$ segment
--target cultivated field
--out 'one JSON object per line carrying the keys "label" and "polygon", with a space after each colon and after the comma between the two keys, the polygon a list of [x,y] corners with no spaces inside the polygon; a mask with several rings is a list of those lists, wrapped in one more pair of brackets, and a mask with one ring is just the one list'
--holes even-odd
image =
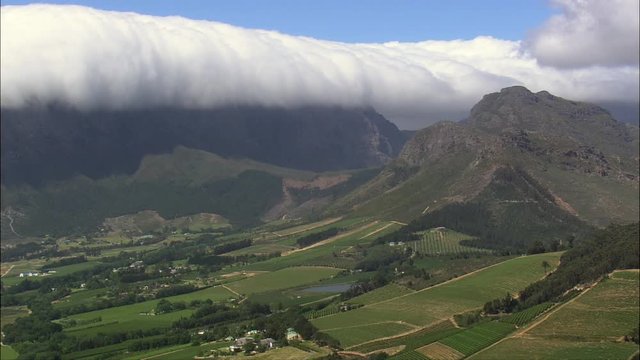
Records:
{"label": "cultivated field", "polygon": [[519,312],[517,312],[500,320],[501,321],[507,323],[513,324],[519,327],[524,325],[528,323],[546,311],[554,305],[554,303],[547,302],[545,303],[539,304],[532,307]]}
{"label": "cultivated field", "polygon": [[514,359],[548,358],[553,359],[628,359],[638,348],[637,344],[621,342],[621,338],[638,325],[640,319],[639,284],[636,271],[617,272],[609,279],[604,280],[566,305],[551,311],[547,318],[542,317],[543,321],[515,334],[497,345],[475,355],[473,359],[497,359],[507,357]]}
{"label": "cultivated field", "polygon": [[[341,268],[352,268],[356,262],[355,260],[343,255],[349,252],[349,249],[359,243],[366,241],[371,241],[378,237],[395,230],[401,226],[394,223],[382,222],[371,222],[360,227],[355,231],[340,234],[320,246],[310,247],[290,254],[247,266],[246,270],[262,270],[273,271],[302,264],[326,266]],[[377,233],[370,235],[373,232],[383,228],[385,229]],[[338,226],[336,223],[330,226]]]}
{"label": "cultivated field", "polygon": [[464,358],[466,355],[450,347],[439,342],[433,343],[418,349],[417,351],[422,354],[426,355],[431,360],[456,360]]}
{"label": "cultivated field", "polygon": [[[151,312],[155,307],[159,300],[152,300],[144,302],[83,313],[68,317],[82,324],[65,330],[78,336],[88,336],[100,332],[108,333],[112,331],[140,329],[148,329],[156,327],[166,327],[170,326],[172,322],[182,317],[187,317],[191,315],[191,310],[184,310],[158,315],[143,315]],[[188,303],[192,300],[198,299],[202,300],[209,299],[216,301],[220,301],[235,297],[233,293],[221,286],[216,286],[185,294],[164,298],[172,302],[183,301]]]}
{"label": "cultivated field", "polygon": [[[504,337],[515,329],[515,325],[497,321],[491,321],[474,326],[461,332],[441,340],[438,342],[458,352],[468,356],[496,342]],[[422,352],[429,358],[433,357],[427,352]]]}
{"label": "cultivated field", "polygon": [[394,283],[391,283],[382,287],[369,292],[351,299],[348,301],[349,303],[365,305],[371,304],[390,299],[403,295],[415,292],[414,290],[408,288]]}
{"label": "cultivated field", "polygon": [[348,350],[363,353],[369,353],[399,346],[404,346],[403,352],[407,352],[424,346],[446,337],[462,331],[461,329],[455,327],[449,319],[436,324],[419,330],[406,335],[392,338],[374,341],[349,348]]}
{"label": "cultivated field", "polygon": [[[426,289],[368,305],[358,309],[312,320],[312,323],[320,329],[336,329],[385,322],[401,321],[418,326],[425,326],[450,317],[454,314],[460,313],[481,307],[485,302],[508,293],[514,293],[544,276],[544,270],[541,266],[541,261],[548,261],[554,268],[558,264],[560,253],[547,253],[511,259],[460,278]],[[349,335],[336,337],[342,342],[352,343]],[[368,339],[361,339],[364,341],[376,339],[376,335],[372,334]]]}
{"label": "cultivated field", "polygon": [[488,250],[467,246],[461,245],[459,241],[471,239],[473,237],[456,232],[452,230],[428,230],[419,233],[421,240],[409,242],[405,245],[422,254],[433,255],[458,254],[463,253],[477,253],[488,252]]}
{"label": "cultivated field", "polygon": [[402,352],[399,354],[389,358],[389,360],[428,360],[425,356],[418,352],[414,350],[413,350]]}
{"label": "cultivated field", "polygon": [[228,288],[240,294],[250,294],[268,291],[290,288],[306,284],[310,284],[322,279],[329,278],[340,272],[340,269],[325,267],[318,267],[299,266],[284,269],[272,272],[260,274],[249,278],[228,284]]}
{"label": "cultivated field", "polygon": [[383,322],[385,323],[372,324],[361,326],[346,327],[335,329],[327,329],[322,331],[337,339],[341,339],[341,345],[344,347],[348,347],[368,341],[374,338],[381,338],[399,334],[416,330],[416,327],[400,322]]}
{"label": "cultivated field", "polygon": [[194,346],[190,344],[179,345],[167,348],[157,349],[150,351],[139,353],[131,354],[122,360],[132,360],[145,359],[147,358],[155,360],[180,360],[178,359],[190,360],[197,356],[209,356],[212,350],[228,347],[231,343],[229,342],[216,342],[199,345],[201,346]]}

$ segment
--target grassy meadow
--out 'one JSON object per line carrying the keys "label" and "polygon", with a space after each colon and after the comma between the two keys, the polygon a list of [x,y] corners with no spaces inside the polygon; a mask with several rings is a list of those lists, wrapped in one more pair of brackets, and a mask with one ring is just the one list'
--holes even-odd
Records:
{"label": "grassy meadow", "polygon": [[300,266],[298,267],[292,267],[272,272],[264,273],[228,284],[228,288],[238,293],[245,295],[267,291],[271,291],[289,288],[312,283],[326,278],[330,278],[340,272],[340,269],[326,267]]}

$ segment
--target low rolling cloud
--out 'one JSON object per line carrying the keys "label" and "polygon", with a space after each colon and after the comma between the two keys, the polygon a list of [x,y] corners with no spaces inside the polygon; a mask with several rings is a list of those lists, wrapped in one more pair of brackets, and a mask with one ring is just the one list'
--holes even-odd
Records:
{"label": "low rolling cloud", "polygon": [[[600,44],[609,54],[603,57],[589,50],[592,43],[579,43],[574,39],[592,37],[581,25],[582,11],[600,11],[594,7],[568,12],[563,17],[551,19],[525,41],[509,41],[488,37],[463,40],[402,43],[350,44],[282,34],[277,32],[241,28],[215,22],[191,20],[179,17],[157,17],[128,13],[103,11],[80,6],[29,5],[1,7],[1,52],[0,102],[2,107],[19,108],[33,104],[64,103],[82,110],[172,107],[205,109],[229,105],[254,105],[295,107],[309,105],[372,106],[402,128],[418,128],[439,120],[458,120],[485,94],[510,85],[525,85],[533,91],[547,90],[557,95],[579,100],[633,104],[638,102],[637,13],[636,32],[627,34],[635,44],[635,57],[614,50],[619,48],[627,50],[627,42]],[[555,33],[554,27],[575,28],[575,34],[567,31]],[[563,43],[575,43],[576,49],[560,50]],[[606,28],[606,32],[629,31]]]}

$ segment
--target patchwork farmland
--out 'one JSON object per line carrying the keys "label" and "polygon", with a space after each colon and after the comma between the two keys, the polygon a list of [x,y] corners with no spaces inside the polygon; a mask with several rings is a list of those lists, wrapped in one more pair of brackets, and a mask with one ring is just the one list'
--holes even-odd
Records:
{"label": "patchwork farmland", "polygon": [[[508,293],[514,293],[534,281],[544,276],[544,270],[540,265],[541,261],[546,261],[554,267],[558,264],[560,253],[547,253],[537,255],[515,258],[433,287],[367,305],[358,309],[312,320],[313,324],[322,330],[329,329],[341,343],[355,344],[349,333],[340,329],[361,327],[365,329],[367,325],[382,323],[402,322],[419,327],[429,325],[450,317],[458,313],[481,307],[485,302]],[[376,335],[372,334],[367,337],[358,336],[357,340],[363,342],[376,339]],[[400,329],[397,334],[401,333]]]}

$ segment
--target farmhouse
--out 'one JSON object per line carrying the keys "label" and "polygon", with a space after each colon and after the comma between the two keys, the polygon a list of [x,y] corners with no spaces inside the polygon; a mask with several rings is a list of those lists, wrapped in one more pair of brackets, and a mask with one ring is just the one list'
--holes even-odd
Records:
{"label": "farmhouse", "polygon": [[299,333],[298,333],[292,328],[288,328],[286,332],[286,338],[288,341],[293,340],[302,340],[302,338]]}
{"label": "farmhouse", "polygon": [[144,262],[139,260],[140,261],[137,261],[133,262],[130,266],[130,268],[140,268],[144,267]]}
{"label": "farmhouse", "polygon": [[235,345],[241,347],[249,343],[253,343],[254,342],[254,338],[252,337],[242,337],[235,340]]}
{"label": "farmhouse", "polygon": [[268,348],[268,349],[272,349],[275,345],[276,341],[274,339],[270,338],[264,338],[266,339],[261,339],[259,342],[259,344]]}
{"label": "farmhouse", "polygon": [[35,277],[40,276],[40,273],[36,272],[29,272],[25,273],[21,273],[20,272],[19,277]]}

